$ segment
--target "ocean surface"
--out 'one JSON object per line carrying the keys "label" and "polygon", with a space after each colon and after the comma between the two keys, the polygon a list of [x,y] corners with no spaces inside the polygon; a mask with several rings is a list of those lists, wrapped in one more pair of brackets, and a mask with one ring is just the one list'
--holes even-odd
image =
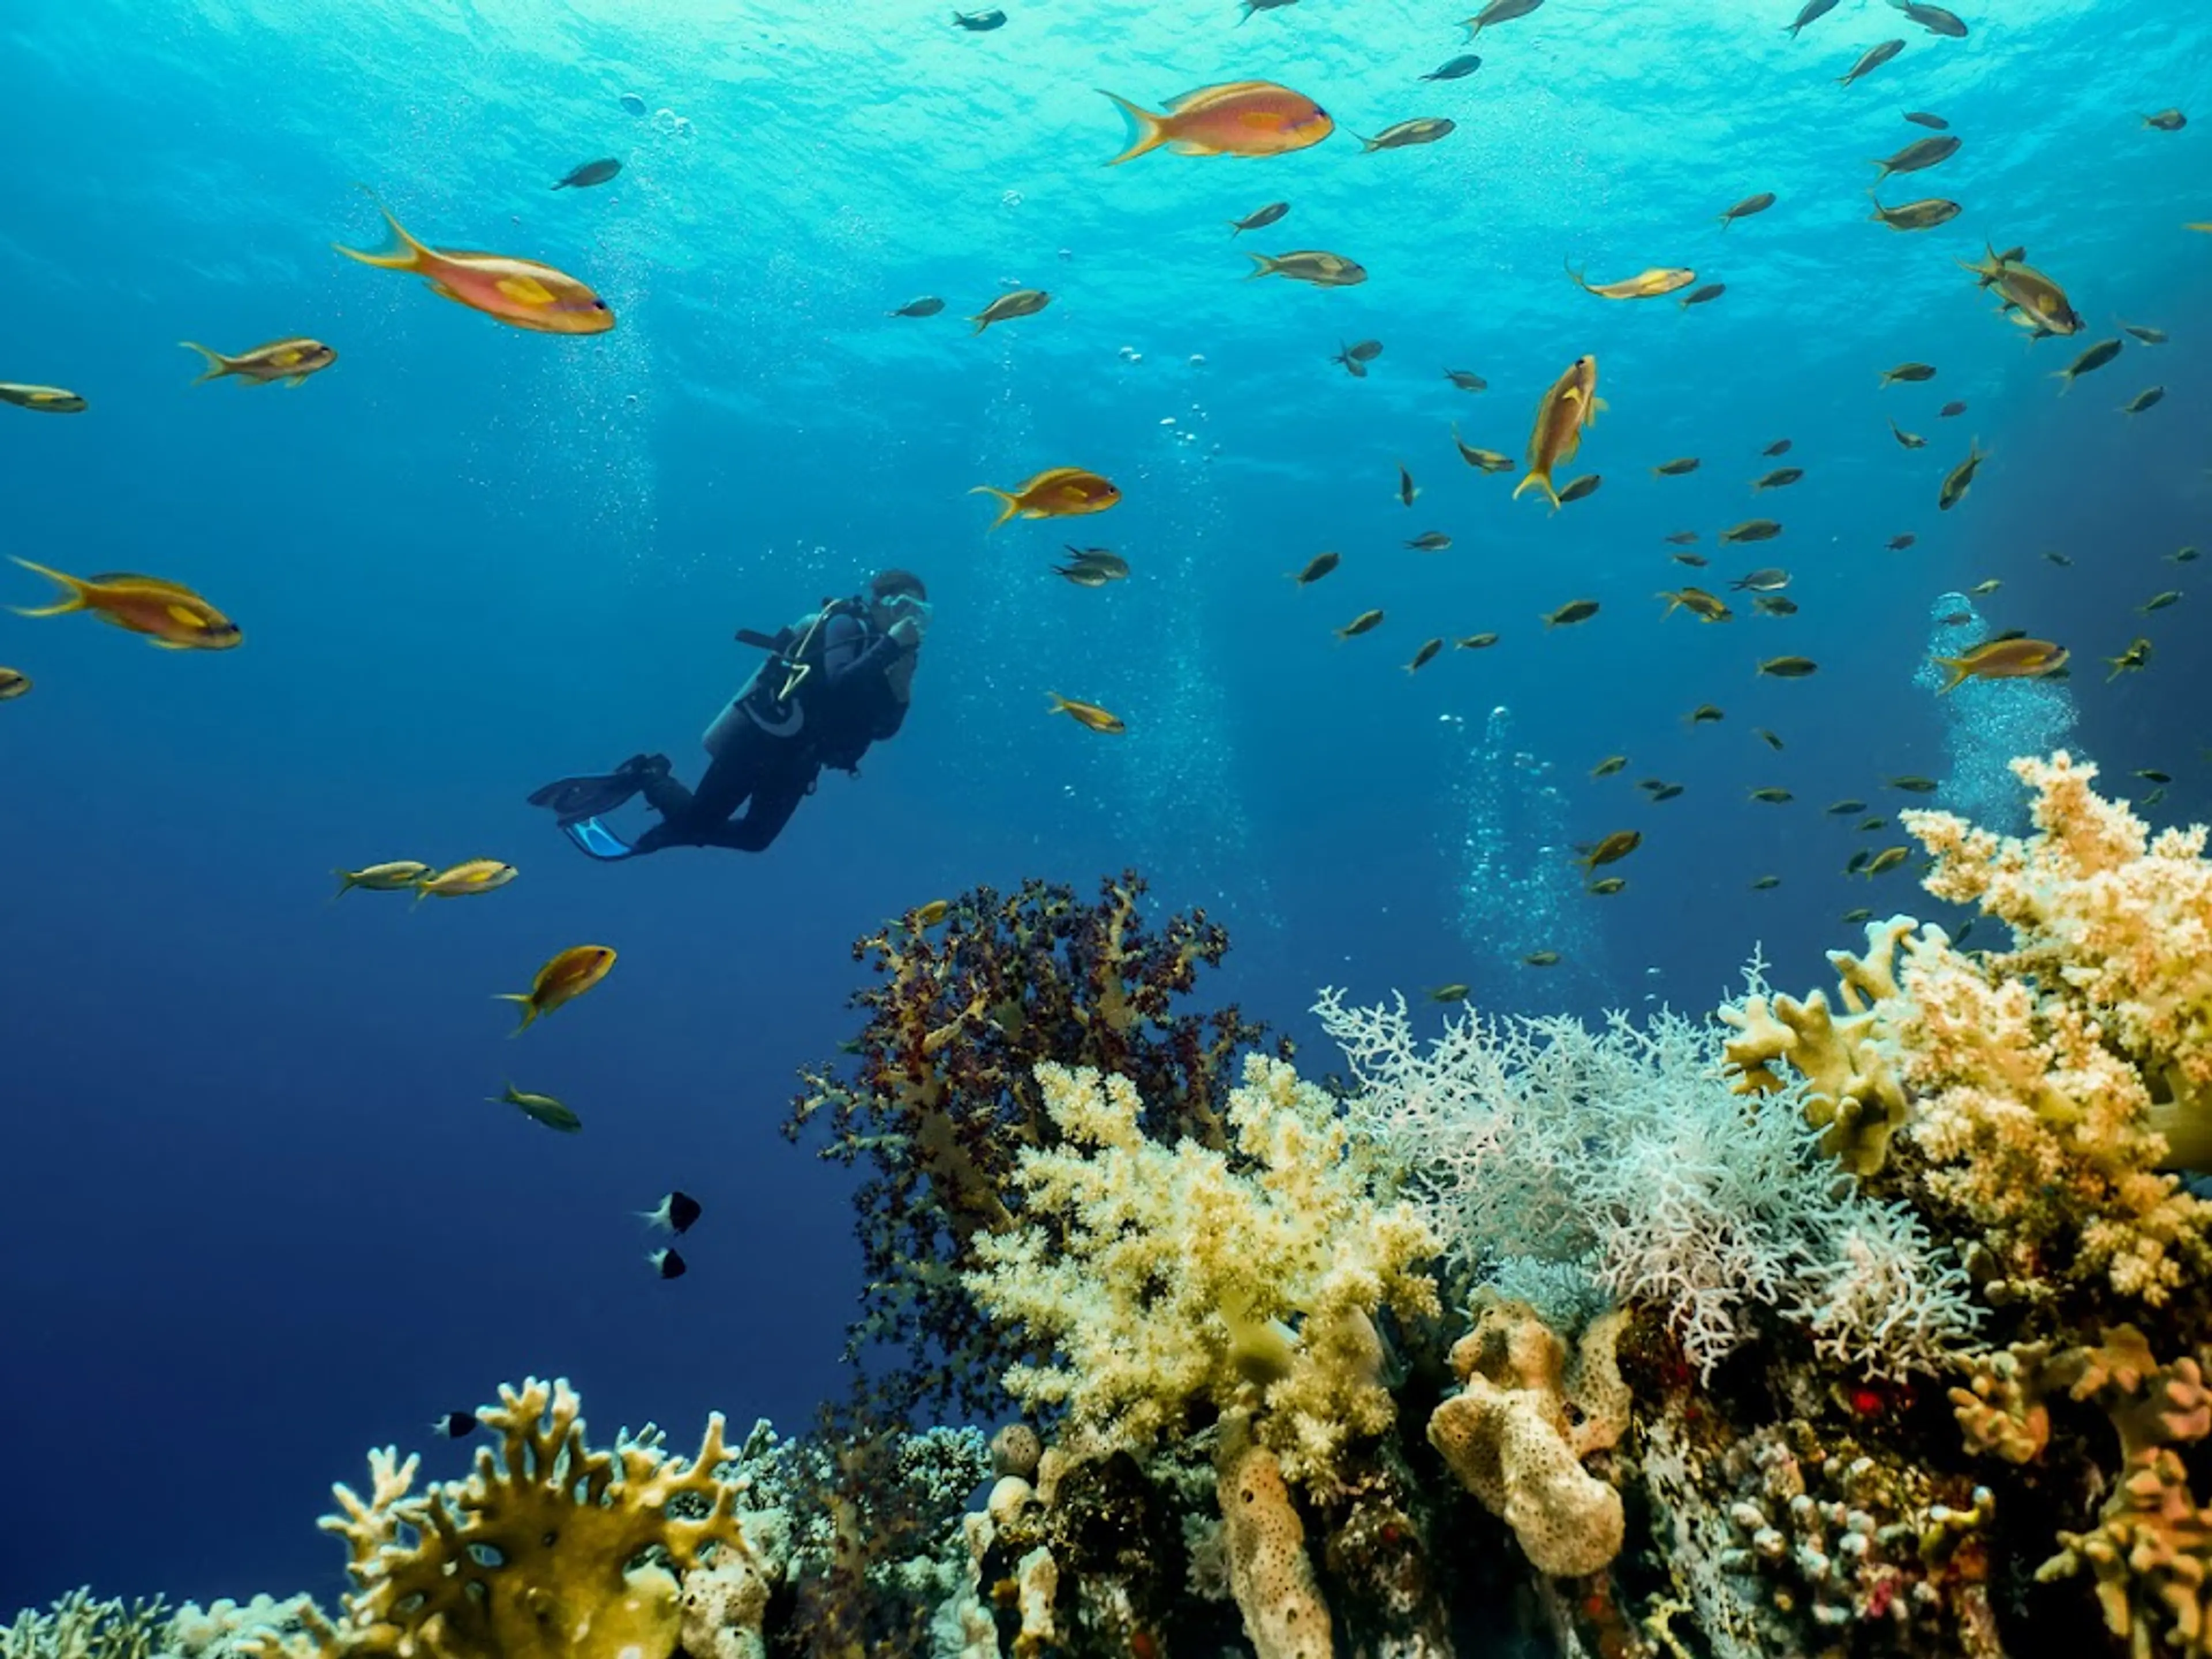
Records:
{"label": "ocean surface", "polygon": [[[198,1598],[338,1587],[341,1553],[312,1523],[372,1443],[428,1447],[428,1474],[463,1465],[424,1425],[529,1372],[572,1377],[595,1425],[811,1420],[859,1290],[842,1176],[777,1133],[795,1073],[853,1031],[851,939],[909,907],[973,886],[1145,872],[1157,910],[1203,905],[1236,941],[1209,986],[1333,1060],[1304,1012],[1324,984],[1369,1000],[1460,981],[1496,1012],[1711,1007],[1759,945],[1784,988],[1815,984],[1855,906],[1942,914],[1904,872],[1847,878],[1848,855],[1903,839],[1823,811],[1838,797],[2012,813],[2005,757],[2064,742],[2173,823],[2208,811],[2203,567],[2170,557],[2212,535],[2212,11],[2072,0],[1986,0],[1957,41],[1851,0],[1790,38],[1788,1],[1560,0],[1481,36],[1466,79],[1417,78],[1468,47],[1462,0],[1310,0],[1243,20],[1231,0],[1008,0],[1003,28],[969,33],[924,0],[14,0],[3,16],[0,380],[67,386],[90,404],[67,418],[0,405],[6,552],[79,574],[142,570],[193,586],[244,626],[234,653],[167,653],[82,617],[0,617],[0,660],[36,683],[0,710],[0,1411],[17,1488],[0,1513],[0,1615],[74,1587]],[[590,863],[524,797],[543,781],[661,749],[696,779],[698,733],[756,661],[732,630],[775,627],[889,563],[921,572],[936,607],[904,732],[821,787],[768,854],[680,849],[623,866]],[[542,258],[592,284],[620,320],[598,338],[520,332],[330,251],[380,233],[368,187],[425,242]],[[1192,87],[1258,77],[1310,93],[1339,124],[1322,145],[1269,160],[1137,158],[1102,87],[1154,109]],[[1607,404],[1571,468],[1604,483],[1559,513],[1462,463],[1451,436],[1519,456],[1545,388],[1590,353]],[[2083,333],[2030,343],[1958,264],[2016,244],[2071,293]],[[2014,628],[2072,649],[2070,678],[1931,690],[1929,647]],[[333,866],[483,856],[520,866],[506,890],[450,903],[333,890]],[[1962,149],[1881,194],[1959,200],[1950,224],[1902,234],[1869,219],[1869,161],[1929,135],[1904,112],[1938,112]],[[1006,525],[971,490],[1066,465],[1103,471],[1125,498],[1102,517]],[[590,939],[621,952],[605,984],[517,1040],[502,1005],[556,949]],[[298,389],[193,383],[192,338],[228,351],[299,334],[340,357]],[[703,1200],[682,1280],[656,1279],[635,1213],[678,1186]],[[1368,268],[1358,288],[1247,280],[1246,251],[1336,250]],[[1565,267],[1601,283],[1676,265],[1727,289],[1711,304],[1594,298]],[[2062,392],[2051,374],[2123,320],[2168,331]],[[1617,896],[1585,893],[1572,845],[1641,830]],[[1121,553],[1129,580],[1088,591],[1050,573],[1066,542]],[[581,1114],[573,1138],[484,1101],[511,1079]],[[1422,116],[1458,124],[1436,144],[1363,153],[1357,137]],[[1781,565],[1797,615],[1759,616],[1729,581]],[[1023,285],[1052,304],[977,335],[963,319]],[[1652,597],[1692,581],[1737,609],[1709,627]],[[1111,708],[1128,732],[1101,737],[1048,710],[1048,691]],[[1954,511],[1936,491],[1977,440],[1990,457]],[[1763,514],[1785,526],[1773,542],[1717,547],[1722,528]],[[46,605],[42,579],[6,566],[0,602]],[[1905,52],[1848,88],[1837,77],[1888,37]],[[596,156],[624,164],[606,185],[548,189]],[[1281,199],[1283,222],[1232,240],[1227,221]],[[1407,673],[1421,642],[1498,633]],[[2108,681],[2105,660],[2143,636],[2150,665]],[[1360,379],[1331,357],[1364,338],[1384,346]],[[1304,589],[1285,577],[1328,549],[1342,568]],[[1763,190],[1777,204],[1724,229],[1721,210]],[[1783,653],[1819,663],[1796,681],[1754,672]],[[1683,529],[1710,569],[1669,562]]]}

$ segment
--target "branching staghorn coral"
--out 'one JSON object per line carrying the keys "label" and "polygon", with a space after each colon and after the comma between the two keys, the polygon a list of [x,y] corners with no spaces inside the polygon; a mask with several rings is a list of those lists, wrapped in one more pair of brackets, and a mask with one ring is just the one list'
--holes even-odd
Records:
{"label": "branching staghorn coral", "polygon": [[[307,1638],[266,1637],[252,1645],[261,1659],[670,1659],[685,1620],[678,1579],[709,1560],[720,1568],[750,1553],[736,1510],[736,1490],[712,1473],[728,1455],[720,1414],[712,1415],[696,1458],[668,1457],[648,1440],[622,1443],[613,1453],[587,1448],[578,1398],[565,1382],[532,1379],[477,1414],[501,1442],[499,1452],[481,1448],[469,1478],[414,1492],[418,1458],[400,1462],[393,1448],[371,1452],[372,1492],[365,1499],[343,1485],[334,1489],[343,1512],[321,1523],[349,1543],[352,1584],[337,1622],[309,1611]],[[640,1563],[649,1551],[665,1556],[669,1566]]]}
{"label": "branching staghorn coral", "polygon": [[118,1599],[94,1600],[87,1586],[66,1594],[44,1612],[25,1608],[9,1625],[0,1626],[0,1659],[148,1659],[161,1648],[169,1611],[159,1596],[126,1603]]}
{"label": "branching staghorn coral", "polygon": [[1641,1027],[1616,1014],[1595,1033],[1577,1020],[1447,1018],[1443,1035],[1425,1048],[1415,1040],[1405,1005],[1353,1010],[1332,991],[1317,1007],[1323,1025],[1346,1051],[1358,1084],[1348,1121],[1442,1239],[1449,1265],[1471,1283],[1514,1257],[1575,1262],[1617,1298],[1650,1304],[1705,1374],[1748,1336],[1752,1322],[1765,1308],[1810,1331],[1823,1352],[1871,1377],[1946,1369],[1977,1322],[1964,1277],[1908,1210],[1863,1195],[1820,1151],[1795,1081],[1767,1099],[1737,1096],[1721,1071],[1717,1029],[1662,1012]]}
{"label": "branching staghorn coral", "polygon": [[1144,1100],[1131,1079],[1042,1064],[1036,1079],[1059,1144],[1024,1149],[1011,1184],[1024,1224],[977,1241],[977,1267],[964,1279],[980,1308],[1053,1357],[1010,1369],[1005,1385],[1027,1405],[1066,1409],[1067,1442],[1087,1456],[1121,1449],[1140,1455],[1186,1427],[1194,1407],[1250,1413],[1253,1434],[1294,1483],[1325,1488],[1347,1443],[1383,1432],[1395,1417],[1374,1317],[1386,1306],[1407,1320],[1437,1315],[1435,1286],[1420,1269],[1437,1243],[1412,1207],[1374,1200],[1330,1096],[1300,1082],[1288,1063],[1251,1054],[1224,1111],[1224,1146],[1186,1139],[1171,1146],[1146,1135]]}
{"label": "branching staghorn coral", "polygon": [[959,1276],[975,1266],[976,1239],[1014,1224],[1006,1194],[1022,1151],[1054,1144],[1057,1134],[1033,1074],[1041,1060],[1093,1067],[1131,1079],[1144,1095],[1146,1133],[1221,1146],[1232,1057],[1265,1036],[1231,1006],[1206,1015],[1177,1011],[1204,966],[1219,963],[1229,940],[1200,910],[1149,927],[1139,910],[1146,884],[1133,872],[1103,884],[1098,900],[1084,904],[1071,889],[1032,880],[1007,897],[981,887],[961,896],[933,924],[914,915],[857,941],[853,951],[881,976],[854,999],[870,1015],[848,1066],[808,1071],[785,1131],[794,1140],[817,1122],[830,1133],[823,1157],[872,1169],[854,1200],[867,1288],[848,1357],[874,1343],[906,1348],[906,1366],[882,1382],[882,1403],[895,1414],[933,1399],[993,1407],[999,1374],[1022,1353],[1004,1332],[975,1317]]}

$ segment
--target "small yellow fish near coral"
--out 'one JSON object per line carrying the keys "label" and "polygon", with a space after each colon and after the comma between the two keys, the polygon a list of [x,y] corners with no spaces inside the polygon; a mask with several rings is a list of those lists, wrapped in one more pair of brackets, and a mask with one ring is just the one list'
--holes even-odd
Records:
{"label": "small yellow fish near coral", "polygon": [[1692,270],[1679,268],[1650,268],[1632,277],[1609,283],[1590,284],[1581,272],[1569,265],[1566,270],[1571,280],[1586,292],[1602,298],[1623,300],[1657,297],[1676,292],[1695,283],[1697,275]]}
{"label": "small yellow fish near coral", "polygon": [[82,580],[19,557],[13,561],[65,588],[66,597],[46,607],[12,607],[19,616],[39,617],[86,611],[111,624],[146,636],[161,648],[218,650],[232,648],[243,641],[240,628],[191,589],[154,577],[117,572]]}
{"label": "small yellow fish near coral", "polygon": [[333,872],[342,882],[334,898],[356,888],[374,891],[405,890],[413,888],[433,871],[428,864],[413,860],[398,860],[375,864],[359,870],[338,869]]}
{"label": "small yellow fish near coral", "polygon": [[84,397],[64,388],[29,384],[0,382],[0,401],[36,412],[61,413],[82,412],[88,405]]}
{"label": "small yellow fish near coral", "polygon": [[1117,166],[1164,145],[1183,155],[1261,157],[1294,152],[1322,141],[1334,131],[1334,119],[1310,98],[1277,83],[1255,79],[1200,88],[1172,101],[1164,113],[1154,113],[1102,88],[1130,122],[1130,145],[1106,165]]}
{"label": "small yellow fish near coral", "polygon": [[248,384],[266,384],[281,380],[295,387],[308,376],[335,363],[338,355],[333,348],[310,337],[293,337],[266,343],[234,356],[226,355],[192,341],[179,341],[180,347],[201,354],[209,367],[192,384],[197,385],[222,378],[235,378]]}
{"label": "small yellow fish near coral", "polygon": [[2067,648],[2053,642],[2015,636],[1980,645],[1956,657],[1934,656],[1933,663],[1947,671],[1948,677],[1938,692],[1948,693],[1967,679],[1996,679],[2039,677],[2051,672],[2066,663],[2069,654]]}
{"label": "small yellow fish near coral", "polygon": [[1528,449],[1528,471],[1513,493],[1513,500],[1532,487],[1540,489],[1556,510],[1561,502],[1551,477],[1556,467],[1575,458],[1583,429],[1594,422],[1596,412],[1606,405],[1596,397],[1597,364],[1593,354],[1577,357],[1559,378],[1540,402]]}
{"label": "small yellow fish near coral", "polygon": [[1066,713],[1088,730],[1102,734],[1119,735],[1126,733],[1126,723],[1119,717],[1097,705],[1062,697],[1056,693],[1048,692],[1050,713]]}
{"label": "small yellow fish near coral", "polygon": [[368,252],[333,243],[334,251],[366,265],[422,275],[435,293],[503,323],[528,331],[565,335],[590,335],[605,332],[616,325],[612,310],[587,285],[548,264],[527,259],[484,252],[434,249],[416,240],[380,202],[377,204],[392,234],[390,246]]}
{"label": "small yellow fish near coral", "polygon": [[1120,489],[1103,476],[1082,468],[1058,467],[1037,474],[1011,492],[989,486],[975,486],[969,493],[990,494],[1001,502],[1001,510],[989,528],[994,529],[1017,516],[1032,519],[1081,515],[1108,510],[1121,500]]}
{"label": "small yellow fish near coral", "polygon": [[434,896],[442,898],[477,895],[496,890],[510,883],[519,872],[514,866],[497,860],[475,858],[418,878],[415,884],[417,905],[423,898]]}
{"label": "small yellow fish near coral", "polygon": [[557,953],[540,968],[527,994],[497,994],[495,1000],[514,1002],[521,1006],[521,1020],[512,1035],[518,1035],[538,1019],[586,993],[604,979],[616,962],[617,953],[611,947],[593,944],[568,947]]}

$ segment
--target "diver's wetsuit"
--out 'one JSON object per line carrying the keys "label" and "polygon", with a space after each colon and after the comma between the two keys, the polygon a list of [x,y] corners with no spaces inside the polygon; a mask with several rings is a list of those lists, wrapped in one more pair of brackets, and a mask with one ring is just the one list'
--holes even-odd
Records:
{"label": "diver's wetsuit", "polygon": [[848,608],[834,612],[822,626],[819,661],[798,694],[799,728],[780,736],[750,715],[754,704],[769,698],[770,668],[743,705],[748,716],[738,720],[694,792],[665,773],[648,773],[641,793],[664,820],[637,840],[632,851],[643,854],[672,846],[714,846],[757,853],[774,842],[826,764],[852,770],[872,743],[896,735],[905,718],[907,702],[892,686],[893,672],[912,650]]}

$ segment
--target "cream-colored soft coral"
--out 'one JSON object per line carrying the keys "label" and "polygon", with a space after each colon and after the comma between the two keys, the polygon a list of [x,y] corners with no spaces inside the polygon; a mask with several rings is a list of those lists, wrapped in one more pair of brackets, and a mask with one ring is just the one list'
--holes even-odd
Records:
{"label": "cream-colored soft coral", "polygon": [[1352,1160],[1334,1102],[1279,1061],[1253,1054],[1227,1108],[1229,1149],[1153,1142],[1141,1130],[1143,1103],[1126,1079],[1045,1065],[1036,1073],[1061,1144],[1024,1150],[1016,1177],[1021,1225],[977,1243],[986,1266],[965,1281],[988,1316],[1018,1324],[1054,1358],[1012,1370],[1006,1384],[1025,1404],[1066,1408],[1066,1442],[1086,1451],[1144,1450],[1182,1427],[1194,1406],[1249,1413],[1257,1440],[1279,1455],[1291,1480],[1325,1487],[1347,1442],[1383,1432],[1395,1415],[1373,1316],[1386,1304],[1407,1318],[1436,1314],[1436,1291],[1420,1267],[1439,1247],[1410,1206],[1378,1203]]}
{"label": "cream-colored soft coral", "polygon": [[[501,1439],[501,1450],[480,1449],[470,1477],[414,1494],[417,1458],[400,1462],[392,1448],[370,1454],[373,1489],[366,1501],[343,1485],[334,1489],[343,1513],[322,1522],[349,1542],[352,1584],[337,1623],[304,1609],[309,1638],[263,1638],[258,1659],[666,1659],[676,1648],[684,1616],[677,1574],[690,1572],[708,1552],[722,1565],[749,1552],[737,1514],[738,1489],[713,1473],[730,1457],[720,1413],[711,1416],[697,1457],[686,1462],[644,1440],[624,1442],[611,1453],[586,1446],[579,1399],[565,1381],[526,1380],[520,1391],[502,1384],[500,1402],[478,1416]],[[632,1565],[654,1548],[665,1553],[670,1566]]]}
{"label": "cream-colored soft coral", "polygon": [[2154,1126],[2169,1139],[2171,1161],[2184,1167],[2212,1166],[2212,864],[2205,860],[2206,826],[2151,833],[2122,803],[2105,800],[2091,788],[2098,769],[2061,751],[2048,760],[2016,758],[2012,770],[2038,794],[2033,811],[2037,834],[2024,840],[1998,836],[1948,813],[1919,811],[1901,815],[1904,824],[1937,859],[1926,886],[1940,898],[1977,904],[2014,930],[2014,950],[2000,960],[2007,976],[2032,975],[2078,1004],[2102,1041],[2121,1052],[2143,1073],[2155,1104]]}

